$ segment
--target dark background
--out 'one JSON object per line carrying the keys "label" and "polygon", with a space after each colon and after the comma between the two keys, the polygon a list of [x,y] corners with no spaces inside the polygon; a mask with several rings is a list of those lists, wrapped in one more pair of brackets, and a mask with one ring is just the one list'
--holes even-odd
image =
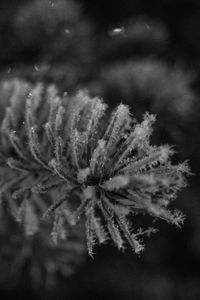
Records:
{"label": "dark background", "polygon": [[[178,198],[172,206],[181,210],[187,216],[182,230],[160,221],[157,225],[160,231],[147,241],[144,253],[139,257],[128,249],[123,253],[118,252],[116,248],[110,244],[96,249],[94,260],[88,257],[75,274],[68,279],[60,278],[53,289],[35,289],[31,284],[29,278],[22,276],[21,282],[12,289],[0,283],[2,297],[9,297],[20,299],[87,299],[160,300],[187,300],[200,299],[200,177],[199,173],[200,163],[199,147],[200,143],[200,104],[199,100],[200,88],[200,2],[196,0],[155,0],[93,1],[87,0],[66,2],[68,6],[60,15],[50,13],[49,17],[43,1],[23,0],[0,0],[0,74],[2,80],[11,79],[16,76],[34,82],[42,80],[47,83],[55,82],[61,91],[72,93],[80,88],[87,88],[92,95],[101,95],[112,107],[122,101],[129,104],[134,115],[140,120],[146,109],[158,115],[152,142],[157,144],[166,143],[175,145],[177,160],[188,160],[194,175],[189,178],[189,186],[180,193]],[[50,5],[56,1],[48,1]]]}

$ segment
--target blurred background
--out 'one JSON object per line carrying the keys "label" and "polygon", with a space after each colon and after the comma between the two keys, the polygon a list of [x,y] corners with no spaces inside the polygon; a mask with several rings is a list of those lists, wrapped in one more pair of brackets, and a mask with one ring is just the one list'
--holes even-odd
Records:
{"label": "blurred background", "polygon": [[[196,0],[112,0],[108,1],[72,0],[0,0],[0,104],[2,108],[6,83],[11,82],[16,78],[34,83],[42,81],[46,84],[55,83],[61,92],[72,94],[81,88],[88,89],[91,96],[101,96],[112,108],[121,102],[129,105],[134,116],[140,121],[146,110],[158,115],[151,142],[158,145],[164,143],[172,144],[177,153],[175,159],[181,161],[188,160],[194,175],[189,178],[189,185],[179,195],[173,206],[181,210],[187,216],[182,229],[177,229],[161,221],[157,222],[159,232],[146,241],[145,251],[138,257],[128,249],[122,254],[111,244],[97,248],[94,260],[87,256],[83,250],[77,252],[72,272],[68,268],[67,272],[44,271],[55,274],[46,280],[47,275],[37,278],[37,272],[30,270],[30,260],[34,259],[34,264],[42,265],[41,257],[49,256],[49,250],[39,246],[44,234],[30,245],[21,241],[20,231],[12,224],[12,220],[6,220],[6,226],[1,225],[0,236],[0,296],[4,299],[8,297],[20,299],[66,299],[71,300],[84,299],[163,300],[189,300],[200,299],[200,160],[200,36],[200,2]],[[64,252],[60,251],[51,254],[52,269]],[[16,272],[12,271],[14,260]]]}

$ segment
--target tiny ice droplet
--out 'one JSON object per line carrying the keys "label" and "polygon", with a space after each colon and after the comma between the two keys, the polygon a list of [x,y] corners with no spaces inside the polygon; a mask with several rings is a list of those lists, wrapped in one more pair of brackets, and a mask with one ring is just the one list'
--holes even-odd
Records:
{"label": "tiny ice droplet", "polygon": [[39,69],[35,64],[34,69],[37,71],[39,71]]}
{"label": "tiny ice droplet", "polygon": [[150,27],[148,24],[145,24],[146,27],[149,31]]}
{"label": "tiny ice droplet", "polygon": [[71,33],[69,29],[65,28],[67,29],[64,30],[66,34],[70,34]]}
{"label": "tiny ice droplet", "polygon": [[111,30],[109,34],[112,36],[123,35],[125,34],[125,28],[123,27],[118,27],[120,28],[115,28]]}
{"label": "tiny ice droplet", "polygon": [[7,73],[9,74],[11,72],[11,68],[8,68]]}
{"label": "tiny ice droplet", "polygon": [[49,1],[50,4],[53,8],[55,5],[55,3],[51,1]]}

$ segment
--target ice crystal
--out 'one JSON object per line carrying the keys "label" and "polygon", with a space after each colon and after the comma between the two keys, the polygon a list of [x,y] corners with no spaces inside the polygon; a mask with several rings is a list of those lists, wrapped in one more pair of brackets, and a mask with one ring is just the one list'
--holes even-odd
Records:
{"label": "ice crystal", "polygon": [[[139,123],[132,117],[128,106],[121,104],[110,115],[106,112],[107,106],[100,98],[90,98],[84,90],[71,97],[66,94],[60,98],[54,86],[45,87],[40,84],[32,86],[21,83],[15,83],[14,90],[10,98],[10,106],[7,107],[1,127],[1,164],[7,179],[2,176],[1,187],[1,193],[14,216],[24,216],[20,219],[25,223],[26,233],[31,234],[38,230],[38,222],[35,217],[27,218],[26,214],[39,214],[43,215],[42,219],[52,218],[53,227],[52,236],[55,243],[58,238],[65,238],[64,222],[70,226],[75,225],[84,215],[86,230],[88,252],[92,257],[94,245],[103,243],[109,239],[113,241],[119,249],[123,249],[126,240],[130,245],[132,250],[138,253],[144,248],[140,239],[142,235],[147,235],[155,231],[151,229],[138,230],[133,224],[134,216],[139,213],[148,214],[154,218],[162,219],[178,226],[183,222],[183,216],[180,212],[169,210],[168,206],[172,200],[176,198],[177,192],[186,185],[185,174],[189,173],[189,169],[186,163],[175,165],[170,162],[173,151],[169,145],[153,146],[149,143],[155,116],[145,113],[143,121]],[[25,108],[25,117],[22,115]]]}

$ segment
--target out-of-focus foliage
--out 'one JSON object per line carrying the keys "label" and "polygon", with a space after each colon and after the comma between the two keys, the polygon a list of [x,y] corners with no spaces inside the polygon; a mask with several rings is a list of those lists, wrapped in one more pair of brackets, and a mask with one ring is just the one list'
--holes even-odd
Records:
{"label": "out-of-focus foliage", "polygon": [[159,55],[164,54],[168,45],[168,34],[167,30],[164,25],[160,22],[156,22],[148,18],[142,17],[137,17],[139,18],[132,19],[108,30],[108,35],[105,39],[104,45],[105,49],[102,51],[104,59],[108,61],[121,61],[130,59],[132,57],[144,57],[147,55]]}
{"label": "out-of-focus foliage", "polygon": [[91,37],[91,27],[89,23],[81,17],[80,8],[71,0],[36,0],[28,3],[19,9],[14,20],[15,24],[15,29],[19,35],[20,41],[24,51],[33,51],[37,53],[39,60],[55,63],[66,61],[69,64],[77,64],[79,68],[81,63],[86,64],[91,61],[92,57],[91,44],[92,44]]}
{"label": "out-of-focus foliage", "polygon": [[137,109],[136,106],[147,107],[148,105],[152,112],[159,114],[169,114],[186,119],[189,118],[194,107],[195,96],[190,84],[193,82],[193,76],[177,67],[171,67],[160,61],[153,60],[147,59],[149,60],[143,60],[129,61],[129,62],[112,65],[107,69],[103,70],[99,82],[99,91],[107,100],[107,98],[114,102],[114,98],[118,101],[124,101]]}
{"label": "out-of-focus foliage", "polygon": [[[94,44],[93,27],[89,21],[82,15],[81,7],[73,1],[69,0],[46,0],[42,1],[38,0],[24,2],[17,6],[16,10],[12,12],[11,19],[5,20],[5,27],[10,23],[11,39],[12,39],[6,49],[0,49],[0,62],[1,60],[1,50],[7,53],[2,53],[2,62],[8,59],[7,66],[0,69],[1,77],[7,76],[8,77],[17,76],[21,78],[25,78],[32,81],[41,81],[57,83],[62,87],[69,89],[77,87],[77,83],[86,79],[94,59]],[[15,43],[14,47],[12,43]]]}
{"label": "out-of-focus foliage", "polygon": [[[25,277],[32,288],[37,291],[37,289],[51,289],[55,288],[59,278],[65,278],[65,280],[73,274],[84,260],[86,248],[83,231],[83,226],[81,226],[70,228],[66,231],[66,237],[57,244],[56,244],[50,239],[51,225],[47,223],[41,225],[39,233],[33,235],[25,236],[21,226],[15,222],[13,217],[9,216],[6,212],[1,211],[0,230],[0,239],[1,243],[0,252],[0,264],[3,271],[0,275],[0,288],[8,289],[17,287]],[[27,217],[29,218],[29,230],[33,230],[33,222],[31,225],[30,223],[33,216],[31,211],[29,210]]]}

